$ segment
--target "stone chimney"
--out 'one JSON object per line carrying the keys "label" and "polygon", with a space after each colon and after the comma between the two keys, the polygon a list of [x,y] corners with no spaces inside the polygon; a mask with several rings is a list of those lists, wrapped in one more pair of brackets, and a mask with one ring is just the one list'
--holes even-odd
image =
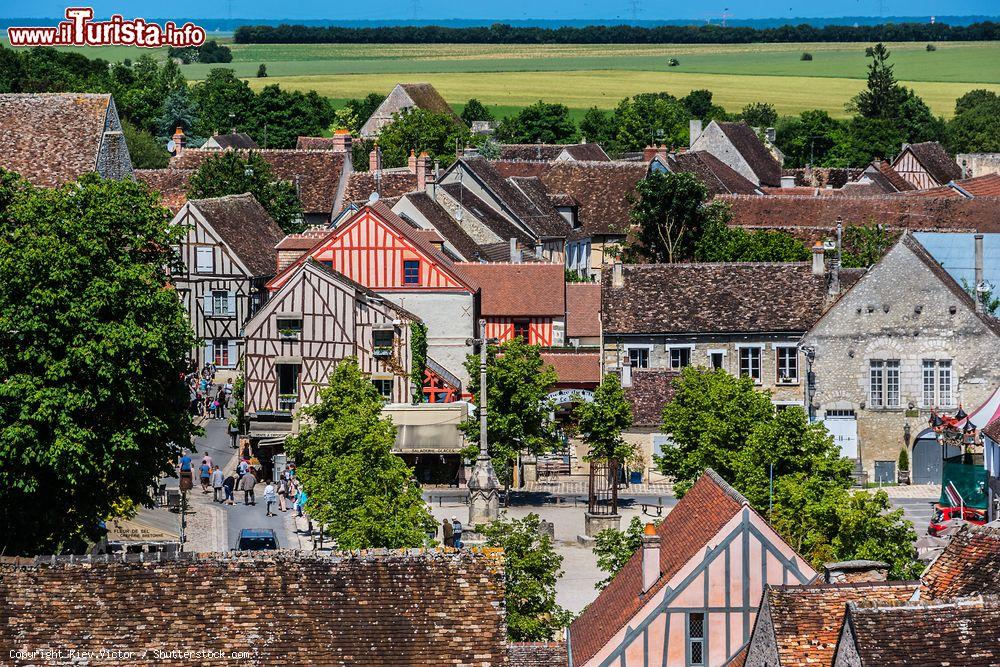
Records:
{"label": "stone chimney", "polygon": [[776,131],[774,127],[769,127],[764,129],[764,135],[767,142],[771,144],[774,144],[776,140]]}
{"label": "stone chimney", "polygon": [[332,144],[333,146],[332,150],[336,152],[345,153],[350,153],[352,149],[352,137],[349,130],[345,129],[338,129],[334,134]]}
{"label": "stone chimney", "polygon": [[646,523],[642,537],[642,592],[644,593],[650,590],[660,577],[660,538],[656,531],[655,526],[651,523]]}
{"label": "stone chimney", "polygon": [[509,239],[509,259],[511,263],[521,263],[521,254],[517,246],[517,240],[514,236]]}
{"label": "stone chimney", "polygon": [[817,241],[812,248],[812,272],[814,276],[822,276],[826,273],[824,244],[820,241]]}
{"label": "stone chimney", "polygon": [[186,138],[181,126],[178,125],[172,138],[175,146],[174,155],[176,157],[180,157],[183,153],[184,145],[185,147]]}
{"label": "stone chimney", "polygon": [[833,584],[840,583],[858,583],[887,581],[890,565],[884,562],[865,560],[855,560],[842,562],[828,563],[823,566],[825,582]]}
{"label": "stone chimney", "polygon": [[780,184],[781,188],[792,188],[796,186],[796,179],[794,175],[783,175],[780,179]]}
{"label": "stone chimney", "polygon": [[702,132],[702,121],[699,119],[689,119],[689,148],[695,142]]}
{"label": "stone chimney", "polygon": [[619,261],[615,261],[612,266],[612,288],[624,288],[624,281],[623,264]]}
{"label": "stone chimney", "polygon": [[975,261],[974,267],[975,271],[975,293],[976,311],[981,313],[984,311],[983,298],[985,295],[978,290],[984,281],[984,237],[982,233],[978,233],[974,235]]}
{"label": "stone chimney", "polygon": [[382,151],[376,142],[369,156],[369,172],[380,172],[382,168]]}
{"label": "stone chimney", "polygon": [[632,386],[632,367],[630,358],[626,352],[623,357],[620,370],[620,383],[623,388],[627,388]]}
{"label": "stone chimney", "polygon": [[415,167],[417,180],[416,181],[416,189],[421,192],[425,190],[429,182],[434,183],[434,175],[431,169],[431,161],[427,152],[423,151],[416,159]]}

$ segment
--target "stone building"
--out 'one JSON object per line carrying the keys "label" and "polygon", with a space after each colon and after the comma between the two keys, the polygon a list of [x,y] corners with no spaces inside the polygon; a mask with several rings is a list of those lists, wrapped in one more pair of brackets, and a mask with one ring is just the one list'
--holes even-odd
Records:
{"label": "stone building", "polygon": [[711,154],[757,186],[780,187],[782,174],[780,162],[752,128],[744,122],[721,122],[713,120],[701,131],[699,125],[693,126],[690,147],[690,151],[704,151]]}
{"label": "stone building", "polygon": [[990,174],[1000,174],[1000,153],[971,153],[967,154],[956,154],[955,160],[962,170],[963,177],[967,178],[980,176]]}
{"label": "stone building", "polygon": [[362,127],[360,133],[362,137],[369,138],[376,137],[384,126],[391,122],[394,114],[400,113],[415,108],[451,116],[456,123],[462,123],[462,121],[431,83],[398,83],[386,98],[366,121]]}
{"label": "stone building", "polygon": [[810,407],[840,442],[843,454],[857,459],[871,480],[896,482],[896,463],[902,448],[909,449],[913,483],[940,483],[941,449],[926,424],[932,409],[955,412],[961,404],[970,412],[987,399],[1000,382],[1000,322],[978,310],[975,302],[911,235],[906,234],[879,263],[867,272],[802,338],[801,348],[814,356],[815,389],[810,398]]}

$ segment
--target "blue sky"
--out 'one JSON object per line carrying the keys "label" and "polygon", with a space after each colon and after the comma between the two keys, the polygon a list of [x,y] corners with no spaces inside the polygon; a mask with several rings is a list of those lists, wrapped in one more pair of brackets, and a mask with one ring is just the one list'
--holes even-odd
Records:
{"label": "blue sky", "polygon": [[[634,0],[507,0],[502,3],[478,1],[432,0],[388,0],[378,3],[370,3],[306,0],[175,0],[165,3],[160,0],[120,0],[113,2],[94,0],[91,4],[99,16],[118,12],[128,17],[196,16],[209,18],[246,17],[280,19],[345,19],[454,18],[469,19],[502,18],[513,19],[546,18],[584,19],[591,18],[631,18]],[[662,0],[636,0],[639,19],[719,19],[726,10],[734,18],[870,16],[989,15],[1000,14],[1000,3],[996,0],[954,0],[947,2],[924,0],[848,0],[841,2],[802,3],[789,0],[706,0],[702,2],[669,2]],[[0,0],[0,17],[61,16],[67,3],[50,0]]]}

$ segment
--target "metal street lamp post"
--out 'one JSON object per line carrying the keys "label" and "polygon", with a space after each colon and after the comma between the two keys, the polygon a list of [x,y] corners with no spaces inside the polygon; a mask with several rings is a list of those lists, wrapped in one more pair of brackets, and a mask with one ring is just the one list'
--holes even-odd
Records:
{"label": "metal street lamp post", "polygon": [[499,483],[489,453],[487,433],[487,348],[490,341],[486,336],[486,319],[479,319],[479,338],[469,340],[468,344],[478,344],[480,348],[479,418],[480,424],[480,447],[479,454],[468,481],[469,497],[469,526],[473,527],[477,525],[490,523],[499,516]]}

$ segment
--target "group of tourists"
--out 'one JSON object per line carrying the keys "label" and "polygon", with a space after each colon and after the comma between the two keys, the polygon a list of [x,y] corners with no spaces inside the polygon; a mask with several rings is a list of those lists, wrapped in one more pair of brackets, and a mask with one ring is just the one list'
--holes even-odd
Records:
{"label": "group of tourists", "polygon": [[452,516],[450,520],[445,518],[442,522],[443,542],[445,547],[453,547],[457,549],[462,549],[462,542],[463,526],[461,522],[456,516]]}
{"label": "group of tourists", "polygon": [[214,384],[216,370],[215,366],[211,364],[206,364],[199,373],[191,372],[186,378],[189,390],[191,416],[203,416],[209,419],[226,419],[225,410],[231,401],[233,390],[233,382],[228,379],[222,384]]}

